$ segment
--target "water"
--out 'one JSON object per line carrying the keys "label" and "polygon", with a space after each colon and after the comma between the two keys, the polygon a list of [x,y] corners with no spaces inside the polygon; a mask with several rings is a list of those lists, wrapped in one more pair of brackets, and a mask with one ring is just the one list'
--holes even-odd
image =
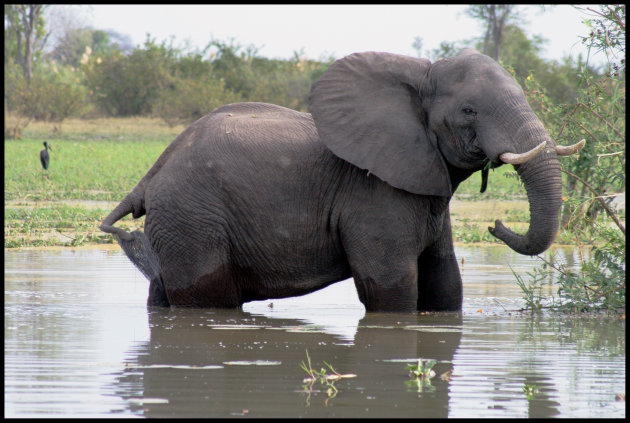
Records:
{"label": "water", "polygon": [[[458,258],[463,259],[464,301],[463,312],[431,315],[365,313],[350,279],[304,297],[247,303],[242,310],[159,309],[148,312],[145,306],[148,283],[118,249],[5,250],[5,417],[483,417],[625,417],[625,402],[615,400],[616,394],[625,393],[625,320],[599,318],[533,317],[516,311],[524,304],[510,268],[521,274],[540,264],[538,259],[516,255],[505,247],[456,247]],[[299,366],[308,351],[314,370],[325,368],[324,360],[341,373],[353,373],[356,377],[334,381],[334,390],[317,382],[312,386],[302,381],[307,375]],[[420,358],[437,360],[430,383],[413,383],[405,367]],[[577,260],[572,250],[564,250],[565,261]],[[450,370],[450,377],[439,377]]]}

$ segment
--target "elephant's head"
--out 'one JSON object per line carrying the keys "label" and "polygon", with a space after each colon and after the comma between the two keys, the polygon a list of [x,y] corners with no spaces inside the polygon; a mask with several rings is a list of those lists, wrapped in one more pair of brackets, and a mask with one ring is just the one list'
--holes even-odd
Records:
{"label": "elephant's head", "polygon": [[311,112],[321,139],[335,155],[361,168],[366,169],[394,187],[418,194],[450,197],[460,182],[492,162],[495,167],[507,163],[513,164],[524,183],[530,203],[531,226],[525,235],[518,235],[506,228],[498,220],[490,232],[520,254],[536,255],[548,248],[555,238],[558,228],[562,193],[560,168],[557,156],[567,154],[566,148],[557,147],[529,105],[521,88],[514,78],[492,59],[471,49],[466,49],[457,56],[432,63],[427,60],[386,53],[369,52],[353,54],[335,62],[313,86],[310,98]]}

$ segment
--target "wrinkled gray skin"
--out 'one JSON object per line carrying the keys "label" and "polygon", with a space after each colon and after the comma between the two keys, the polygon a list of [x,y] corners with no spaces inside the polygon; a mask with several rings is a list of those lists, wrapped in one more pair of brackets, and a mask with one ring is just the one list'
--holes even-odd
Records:
{"label": "wrinkled gray skin", "polygon": [[[204,307],[238,307],[245,302],[305,294],[353,276],[360,299],[368,311],[461,310],[462,283],[452,243],[449,202],[458,184],[490,163],[501,166],[501,153],[524,153],[546,140],[548,148],[524,164],[514,165],[525,186],[530,203],[531,223],[526,235],[516,235],[498,222],[491,232],[520,254],[536,255],[548,248],[556,236],[561,202],[561,174],[553,142],[529,106],[518,83],[492,59],[469,49],[455,57],[435,62],[387,53],[368,52],[350,55],[335,62],[312,88],[310,100],[311,115],[264,103],[228,104],[201,118],[176,138],[136,187],[105,220],[100,228],[117,236],[130,258],[151,280],[148,305]],[[144,232],[128,233],[111,225],[130,212],[135,218],[146,214]]]}

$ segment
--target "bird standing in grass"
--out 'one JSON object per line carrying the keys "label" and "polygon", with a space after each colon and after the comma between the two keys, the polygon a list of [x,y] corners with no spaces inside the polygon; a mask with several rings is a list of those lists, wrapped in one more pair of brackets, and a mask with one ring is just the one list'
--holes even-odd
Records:
{"label": "bird standing in grass", "polygon": [[46,170],[48,169],[50,159],[48,151],[49,147],[52,152],[52,149],[48,144],[45,140],[43,143],[45,149],[41,150],[40,153],[40,159],[43,169]]}

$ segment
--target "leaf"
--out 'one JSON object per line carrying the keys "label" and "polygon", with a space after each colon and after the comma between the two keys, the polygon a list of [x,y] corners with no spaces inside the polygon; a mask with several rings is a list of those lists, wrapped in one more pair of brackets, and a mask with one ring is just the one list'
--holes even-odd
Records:
{"label": "leaf", "polygon": [[437,364],[436,360],[430,360],[425,364],[424,369],[425,373],[435,366],[436,362]]}

